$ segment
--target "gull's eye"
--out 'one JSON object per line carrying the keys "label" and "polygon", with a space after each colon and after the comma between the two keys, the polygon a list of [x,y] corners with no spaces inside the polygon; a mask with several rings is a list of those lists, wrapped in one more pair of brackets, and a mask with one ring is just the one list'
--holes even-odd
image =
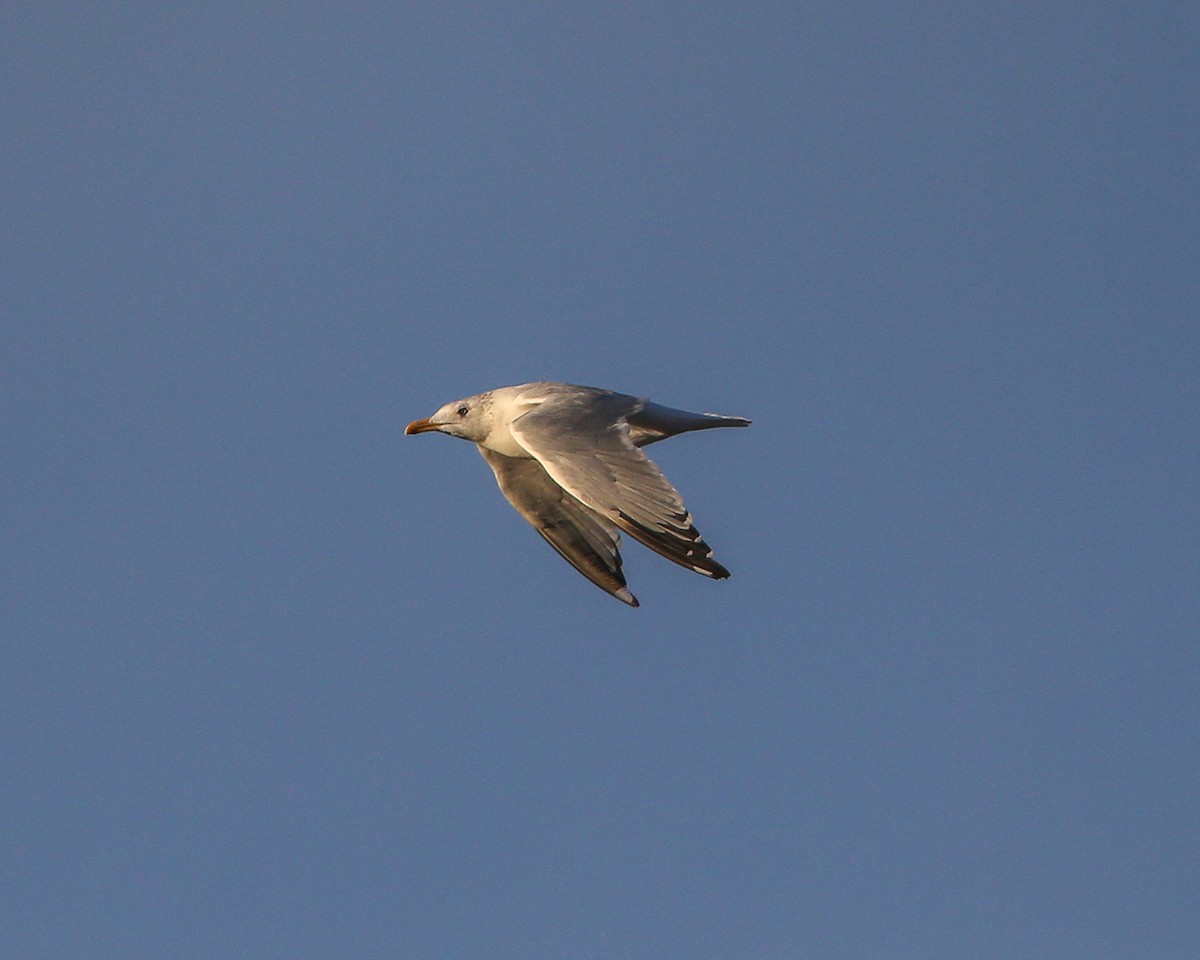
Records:
{"label": "gull's eye", "polygon": [[468,406],[464,405],[458,407],[456,412],[459,417],[465,417],[469,411]]}

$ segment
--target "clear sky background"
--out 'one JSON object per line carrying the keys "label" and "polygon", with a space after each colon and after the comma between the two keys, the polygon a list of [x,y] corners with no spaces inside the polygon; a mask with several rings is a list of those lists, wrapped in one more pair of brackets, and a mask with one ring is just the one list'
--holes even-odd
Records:
{"label": "clear sky background", "polygon": [[[1194,958],[1200,938],[1200,463],[1200,106],[1195,3],[373,4],[8,4],[0,15],[2,240],[0,592],[0,954],[7,958],[1075,958]],[[463,394],[534,379],[570,380],[755,420],[751,429],[691,435],[652,448],[733,579],[708,582],[626,541],[626,571],[643,607],[630,610],[580,578],[510,509],[472,446],[442,436],[403,437],[404,424]]]}

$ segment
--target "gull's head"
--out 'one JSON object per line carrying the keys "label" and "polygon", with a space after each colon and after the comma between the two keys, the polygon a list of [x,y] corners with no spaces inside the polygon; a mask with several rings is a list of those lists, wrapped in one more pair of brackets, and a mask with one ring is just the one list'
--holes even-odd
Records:
{"label": "gull's head", "polygon": [[494,417],[491,393],[485,393],[446,403],[429,417],[413,421],[405,429],[406,435],[435,431],[479,443],[486,439],[492,429]]}

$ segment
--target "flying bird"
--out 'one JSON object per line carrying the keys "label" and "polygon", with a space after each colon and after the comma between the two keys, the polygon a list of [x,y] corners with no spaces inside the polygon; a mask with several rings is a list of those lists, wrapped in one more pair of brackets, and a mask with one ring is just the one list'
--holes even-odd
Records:
{"label": "flying bird", "polygon": [[428,418],[413,421],[405,429],[407,435],[436,431],[474,442],[493,471],[500,488],[512,505],[562,557],[598,587],[633,607],[639,606],[622,573],[620,530],[667,559],[716,580],[729,577],[729,571],[713,558],[713,551],[701,537],[678,492],[640,448],[683,432],[720,427],[744,427],[752,422],[746,418],[683,411],[607,390],[556,382],[535,382],[499,388],[445,404]]}

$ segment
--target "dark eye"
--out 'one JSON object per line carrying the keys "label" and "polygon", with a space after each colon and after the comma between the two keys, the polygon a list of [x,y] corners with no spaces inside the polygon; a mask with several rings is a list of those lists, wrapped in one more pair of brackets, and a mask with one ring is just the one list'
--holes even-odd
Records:
{"label": "dark eye", "polygon": [[459,417],[465,417],[469,411],[468,406],[463,405],[458,408],[456,412]]}

